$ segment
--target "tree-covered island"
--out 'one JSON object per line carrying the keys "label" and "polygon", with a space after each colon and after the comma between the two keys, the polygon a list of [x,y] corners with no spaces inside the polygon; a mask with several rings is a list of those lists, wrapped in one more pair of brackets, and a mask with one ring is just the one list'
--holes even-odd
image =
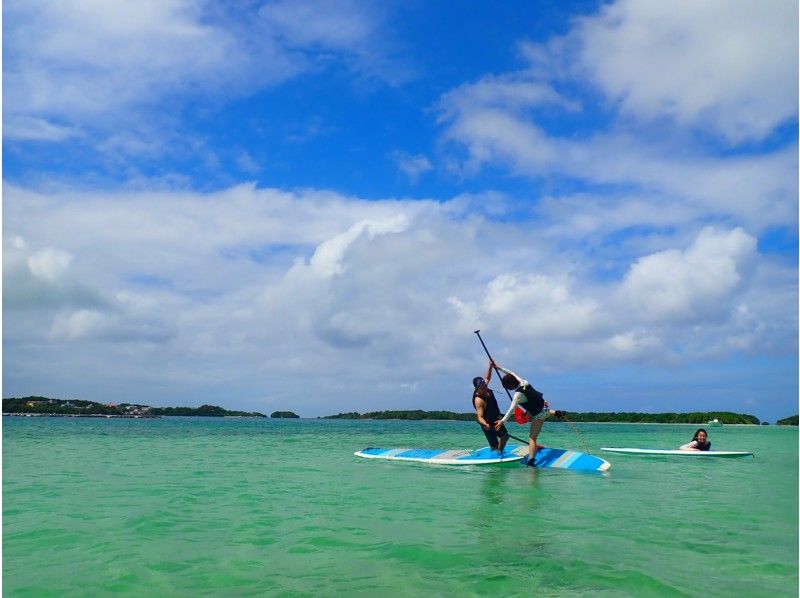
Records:
{"label": "tree-covered island", "polygon": [[[36,396],[16,398],[6,398],[1,401],[4,415],[94,417],[150,418],[167,416],[242,417],[268,417],[262,413],[231,410],[212,405],[202,405],[198,407],[153,407],[141,404],[119,403],[101,403],[84,400],[62,400]],[[730,412],[650,413],[628,412],[567,412],[567,419],[571,422],[656,423],[691,424],[703,425],[715,419],[724,424],[743,424],[758,425],[762,423],[755,416]],[[455,412],[440,410],[389,410],[363,413],[348,412],[325,416],[317,419],[406,420],[438,420],[475,421],[475,412]],[[276,411],[271,413],[270,418],[300,418],[292,411]],[[798,415],[777,420],[777,425],[798,425]]]}
{"label": "tree-covered island", "polygon": [[244,417],[266,417],[262,414],[257,412],[232,411],[213,405],[202,405],[198,407],[153,407],[141,404],[116,403],[101,403],[84,400],[64,400],[35,396],[18,398],[3,398],[2,403],[4,415],[91,417],[154,418],[164,416]]}
{"label": "tree-covered island", "polygon": [[[647,423],[706,424],[713,419],[717,419],[724,424],[760,424],[759,419],[752,415],[729,412],[656,413],[619,412],[567,412],[567,420],[574,422],[586,422]],[[471,421],[475,420],[475,412],[459,413],[445,411],[402,410],[382,411],[364,413],[350,412],[326,416],[322,419],[354,419],[377,420],[393,419],[404,420],[454,420]]]}
{"label": "tree-covered island", "polygon": [[276,411],[270,414],[270,418],[299,418],[299,416],[293,412],[289,411]]}

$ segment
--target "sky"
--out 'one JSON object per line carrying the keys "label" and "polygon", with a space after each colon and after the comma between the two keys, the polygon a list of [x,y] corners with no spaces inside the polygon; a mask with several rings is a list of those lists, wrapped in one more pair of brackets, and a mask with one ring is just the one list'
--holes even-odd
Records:
{"label": "sky", "polygon": [[6,0],[3,4],[3,396],[42,396],[167,406],[211,404],[266,413],[289,409],[304,417],[392,409],[471,410],[471,378],[485,373],[487,360],[474,330],[478,329],[496,361],[531,381],[555,408],[570,411],[735,411],[772,421],[798,413],[798,6],[790,0],[489,2],[387,1]]}

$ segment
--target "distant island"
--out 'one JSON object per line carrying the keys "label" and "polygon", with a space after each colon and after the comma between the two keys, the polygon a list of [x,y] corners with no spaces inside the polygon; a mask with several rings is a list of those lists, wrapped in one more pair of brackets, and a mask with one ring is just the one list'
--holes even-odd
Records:
{"label": "distant island", "polygon": [[[36,416],[92,417],[149,418],[167,416],[236,417],[268,417],[262,413],[231,410],[212,405],[202,405],[198,407],[155,407],[139,404],[119,403],[102,403],[84,400],[62,400],[36,396],[16,398],[6,398],[2,400],[3,415]],[[723,424],[739,424],[764,425],[755,416],[730,412],[651,413],[629,412],[567,412],[567,419],[572,422],[595,423],[613,422],[618,423],[664,423],[705,425],[715,418]],[[436,420],[475,421],[475,412],[455,412],[440,410],[389,410],[362,413],[348,412],[320,417],[316,419],[383,420]],[[300,418],[293,411],[273,411],[269,418]],[[776,421],[777,425],[798,425],[798,414]]]}
{"label": "distant island", "polygon": [[678,413],[671,412],[655,413],[623,412],[574,412],[568,412],[567,416],[570,421],[577,422],[594,422],[598,423],[611,422],[638,423],[668,423],[707,424],[712,420],[716,419],[723,424],[745,424],[760,425],[760,420],[753,415],[728,412],[700,412]]}
{"label": "distant island", "polygon": [[51,416],[80,417],[113,417],[136,418],[155,418],[163,416],[243,417],[267,417],[259,412],[230,411],[218,406],[210,405],[202,405],[196,408],[188,407],[151,407],[146,405],[123,403],[101,403],[84,400],[62,400],[36,396],[18,398],[3,398],[2,403],[2,411],[4,415]]}
{"label": "distant island", "polygon": [[410,420],[452,420],[475,421],[475,412],[459,413],[447,411],[400,410],[396,411],[379,411],[360,414],[356,412],[341,413],[336,415],[325,416],[318,419],[356,419],[379,420],[391,419]]}
{"label": "distant island", "polygon": [[[567,412],[567,420],[574,422],[593,422],[602,423],[607,422],[630,423],[673,423],[706,424],[711,420],[717,418],[722,424],[760,424],[759,419],[752,415],[729,412],[655,413],[621,412]],[[390,419],[407,420],[452,420],[475,421],[475,412],[459,413],[447,411],[402,410],[396,411],[380,411],[364,413],[350,412],[326,416],[320,419],[355,419],[378,420]],[[794,416],[794,425],[797,425],[797,416]],[[779,424],[793,418],[778,421]]]}
{"label": "distant island", "polygon": [[289,411],[274,411],[270,416],[270,418],[299,418],[299,416],[293,412]]}

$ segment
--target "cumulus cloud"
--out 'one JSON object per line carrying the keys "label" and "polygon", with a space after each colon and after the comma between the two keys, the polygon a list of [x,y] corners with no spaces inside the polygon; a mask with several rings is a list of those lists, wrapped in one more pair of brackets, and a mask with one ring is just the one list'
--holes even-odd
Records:
{"label": "cumulus cloud", "polygon": [[613,335],[605,341],[609,349],[618,357],[623,359],[627,359],[631,358],[635,360],[643,357],[648,358],[658,354],[664,354],[664,344],[662,340],[659,336],[648,330],[639,328],[639,329],[624,331]]}
{"label": "cumulus cloud", "polygon": [[604,6],[597,15],[580,19],[572,34],[578,49],[575,68],[599,86],[609,99],[619,102],[622,112],[638,119],[651,120],[666,118],[681,126],[713,130],[732,143],[765,138],[776,127],[796,117],[798,78],[797,27],[798,11],[797,2],[779,1],[757,4],[743,0],[681,1],[666,3],[638,2],[634,0],[622,0]]}
{"label": "cumulus cloud", "polygon": [[[686,248],[669,248],[636,257],[623,277],[600,284],[587,280],[569,279],[554,273],[500,274],[490,281],[479,300],[468,301],[454,295],[448,299],[466,327],[485,327],[502,332],[507,339],[524,339],[539,360],[554,367],[568,363],[585,367],[590,363],[646,361],[678,362],[690,355],[701,357],[733,350],[736,344],[733,338],[742,335],[741,342],[746,343],[766,321],[759,319],[758,326],[750,318],[753,298],[750,294],[758,260],[755,239],[739,228],[728,230],[706,227],[698,233]],[[721,329],[738,331],[729,338],[718,335]],[[784,281],[779,287],[788,292],[791,286]],[[785,335],[770,334],[774,340]]]}
{"label": "cumulus cloud", "polygon": [[52,282],[60,278],[68,269],[73,256],[65,252],[50,248],[46,248],[28,257],[27,262],[28,267],[33,277],[48,282]]}
{"label": "cumulus cloud", "polygon": [[24,238],[18,235],[10,235],[4,239],[3,260],[3,276],[5,282],[3,296],[4,309],[18,310],[37,309],[50,309],[73,305],[97,305],[102,303],[102,296],[96,289],[80,280],[71,269],[73,255],[62,249],[51,247],[30,247]]}
{"label": "cumulus cloud", "polygon": [[161,316],[161,309],[154,305],[146,310],[131,304],[130,299],[136,297],[126,297],[123,292],[115,301],[104,309],[82,309],[61,311],[55,314],[49,333],[50,338],[60,341],[84,342],[89,341],[98,341],[118,344],[123,343],[158,343],[164,346],[176,332],[174,323]]}
{"label": "cumulus cloud", "polygon": [[[363,200],[315,190],[291,193],[245,185],[210,194],[155,192],[104,194],[77,192],[44,194],[6,187],[5,298],[21,316],[6,319],[5,334],[16,345],[8,367],[22,367],[25,345],[44,355],[57,350],[63,359],[122,360],[129,375],[147,371],[147,380],[186,388],[187,382],[270,388],[280,394],[292,393],[292,377],[314,370],[314,379],[331,390],[311,408],[325,413],[331,396],[396,396],[402,384],[420,375],[450,378],[474,361],[472,329],[488,329],[505,354],[525,355],[544,368],[559,369],[641,361],[668,361],[756,348],[785,349],[795,293],[790,268],[779,268],[757,253],[753,237],[741,229],[705,228],[684,245],[675,245],[675,238],[663,238],[651,252],[634,254],[620,277],[599,281],[591,252],[564,256],[554,239],[526,245],[531,225],[508,220],[506,213],[475,215],[462,197],[446,202]],[[339,374],[355,365],[358,373],[345,384]]]}
{"label": "cumulus cloud", "polygon": [[577,338],[592,332],[598,324],[597,305],[593,299],[575,297],[568,282],[556,280],[546,275],[524,275],[504,274],[497,277],[490,282],[482,302],[483,311],[498,321],[507,334],[512,335],[516,333],[533,338]]}
{"label": "cumulus cloud", "polygon": [[731,317],[725,308],[725,302],[742,280],[746,270],[748,261],[752,260],[756,247],[756,240],[739,228],[727,232],[705,227],[699,234],[692,245],[685,250],[669,249],[642,257],[632,264],[620,290],[626,299],[634,305],[644,321],[674,320],[695,321]]}
{"label": "cumulus cloud", "polygon": [[372,239],[376,236],[404,230],[407,226],[406,218],[401,214],[397,216],[377,221],[361,221],[354,224],[344,233],[327,240],[318,246],[310,260],[308,266],[312,272],[323,277],[328,277],[338,274],[342,274],[344,269],[342,262],[344,255],[349,247],[362,236]]}

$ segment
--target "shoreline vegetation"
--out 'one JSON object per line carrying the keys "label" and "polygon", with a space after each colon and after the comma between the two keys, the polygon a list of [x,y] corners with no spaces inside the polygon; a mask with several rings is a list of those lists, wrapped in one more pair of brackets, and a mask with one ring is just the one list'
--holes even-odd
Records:
{"label": "shoreline vegetation", "polygon": [[[101,403],[83,400],[62,400],[36,396],[18,398],[7,398],[2,400],[3,416],[23,416],[133,418],[151,419],[166,416],[297,418],[301,417],[292,411],[274,411],[268,416],[261,413],[229,410],[213,405],[202,405],[198,407],[151,407],[146,405],[122,403]],[[567,412],[567,419],[572,422],[585,423],[649,423],[709,425],[714,418],[724,425],[768,425],[752,415],[715,411],[682,413],[667,412],[661,413],[623,412]],[[323,416],[315,419],[386,420],[436,420],[475,421],[474,411],[460,413],[441,410],[389,410],[363,413],[349,412]],[[776,421],[777,425],[798,426],[798,414]]]}
{"label": "shoreline vegetation", "polygon": [[[762,422],[753,415],[730,412],[715,412],[663,413],[620,412],[567,412],[567,419],[572,422],[585,423],[653,423],[710,425],[710,420],[717,419],[721,424],[734,425],[738,424],[751,425],[764,425],[769,422]],[[475,421],[475,412],[458,413],[446,411],[401,410],[399,411],[381,411],[364,413],[350,412],[321,417],[317,419],[412,420],[448,420]],[[798,425],[798,415],[778,420],[777,425]]]}
{"label": "shoreline vegetation", "polygon": [[202,405],[196,408],[188,407],[155,407],[139,404],[119,403],[101,403],[83,400],[62,400],[36,396],[18,398],[3,398],[2,403],[3,416],[93,417],[98,418],[121,418],[152,419],[167,416],[233,417],[267,417],[260,413],[229,410],[213,405]]}

